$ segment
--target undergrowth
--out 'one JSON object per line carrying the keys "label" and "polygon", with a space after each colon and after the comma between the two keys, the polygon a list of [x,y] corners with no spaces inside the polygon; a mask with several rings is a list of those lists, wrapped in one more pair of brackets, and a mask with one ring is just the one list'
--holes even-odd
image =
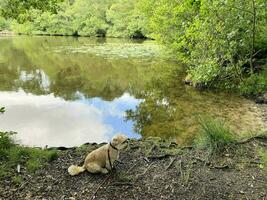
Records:
{"label": "undergrowth", "polygon": [[[12,136],[15,133],[9,132],[0,132],[0,178],[9,177],[13,177],[17,175],[18,168],[20,168],[20,172],[25,171],[33,173],[38,169],[45,165],[49,162],[57,158],[57,152],[49,150],[44,150],[37,148],[32,148],[18,145],[13,141]],[[20,179],[16,177],[13,179],[17,180]]]}
{"label": "undergrowth", "polygon": [[216,154],[224,150],[225,148],[230,146],[236,142],[237,140],[236,134],[229,129],[222,120],[214,119],[213,119],[209,117],[201,117],[199,118],[200,126],[201,126],[200,133],[194,141],[195,146],[198,148],[206,150],[211,154]]}

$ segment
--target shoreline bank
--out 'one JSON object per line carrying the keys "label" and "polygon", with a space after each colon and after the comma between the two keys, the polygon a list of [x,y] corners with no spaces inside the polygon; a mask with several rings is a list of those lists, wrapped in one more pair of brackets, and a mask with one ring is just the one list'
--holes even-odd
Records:
{"label": "shoreline bank", "polygon": [[87,153],[104,144],[86,144],[79,147],[62,150],[58,150],[59,154],[58,158],[53,161],[43,168],[39,169],[34,173],[30,174],[22,166],[19,174],[14,170],[14,175],[22,177],[21,183],[14,183],[10,177],[0,181],[0,199],[101,199],[208,199],[265,199],[267,195],[266,191],[267,175],[266,170],[263,166],[263,162],[258,152],[259,149],[267,150],[267,140],[263,138],[254,138],[232,147],[226,149],[218,155],[208,155],[207,152],[190,147],[180,147],[174,143],[167,142],[158,138],[147,138],[149,139],[131,140],[127,150],[121,153],[120,162],[116,162],[116,170],[111,173],[106,175],[100,174],[92,174],[85,172],[77,176],[72,177],[67,172],[67,168],[72,164],[78,165],[82,164]]}

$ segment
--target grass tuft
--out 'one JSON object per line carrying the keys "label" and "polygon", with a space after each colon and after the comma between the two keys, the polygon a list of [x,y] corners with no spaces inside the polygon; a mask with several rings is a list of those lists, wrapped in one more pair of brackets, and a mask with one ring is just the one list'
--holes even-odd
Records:
{"label": "grass tuft", "polygon": [[16,176],[12,176],[11,181],[12,179],[13,183],[17,184],[15,185],[19,185],[23,182],[23,178],[21,176],[17,175]]}
{"label": "grass tuft", "polygon": [[266,150],[264,150],[263,148],[259,150],[259,154],[261,158],[262,162],[262,165],[265,171],[267,172],[267,154]]}
{"label": "grass tuft", "polygon": [[210,154],[214,154],[218,153],[223,150],[228,146],[229,146],[237,141],[237,139],[236,134],[231,131],[224,123],[222,120],[214,119],[213,119],[209,117],[200,117],[199,120],[199,124],[200,122],[201,129],[200,133],[194,141],[195,146],[198,148],[207,150]]}
{"label": "grass tuft", "polygon": [[129,175],[120,173],[117,173],[116,177],[118,181],[123,182],[131,182],[133,179],[133,177]]}

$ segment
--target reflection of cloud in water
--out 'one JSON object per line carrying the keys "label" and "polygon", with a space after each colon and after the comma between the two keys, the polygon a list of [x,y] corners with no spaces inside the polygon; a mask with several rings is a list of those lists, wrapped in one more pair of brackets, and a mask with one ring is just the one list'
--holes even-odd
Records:
{"label": "reflection of cloud in water", "polygon": [[87,103],[88,103],[97,107],[101,110],[102,114],[111,116],[123,118],[125,113],[124,111],[128,109],[135,109],[135,106],[139,104],[142,100],[139,100],[134,98],[128,93],[124,93],[121,97],[117,98],[116,98],[112,101],[105,101],[100,98],[97,97],[90,100],[89,101],[84,99],[86,104]]}
{"label": "reflection of cloud in water", "polygon": [[[123,122],[123,111],[128,108],[127,105],[127,98],[133,102],[132,106],[136,105],[133,97],[129,95],[124,95],[120,98],[114,100],[114,102],[104,102],[96,98],[89,100],[84,100],[68,102],[51,94],[50,95],[36,96],[31,94],[27,94],[23,91],[17,92],[0,92],[0,105],[4,105],[6,108],[6,113],[0,116],[0,127],[4,130],[10,130],[18,132],[17,139],[21,141],[24,144],[34,146],[44,146],[47,144],[50,146],[71,146],[80,145],[86,142],[101,142],[109,140],[116,132],[125,130],[127,135],[132,135],[131,130],[131,123],[127,123]],[[115,121],[120,124],[113,127],[112,121]],[[122,130],[117,128],[125,126]]]}
{"label": "reflection of cloud in water", "polygon": [[47,76],[43,70],[40,70],[38,69],[30,73],[27,73],[27,71],[23,71],[23,69],[20,73],[20,75],[19,79],[23,82],[31,81],[35,79],[39,80],[40,85],[44,90],[49,91],[50,83],[51,85],[49,77]]}
{"label": "reflection of cloud in water", "polygon": [[[116,132],[121,132],[125,133],[129,137],[139,138],[140,136],[135,133],[132,132],[133,122],[131,121],[125,121],[124,119],[125,115],[125,111],[128,109],[133,109],[133,111],[136,107],[142,100],[138,100],[133,97],[128,93],[124,93],[121,97],[117,98],[116,98],[112,101],[105,101],[100,98],[93,98],[89,100],[83,100],[84,103],[89,104],[93,106],[98,108],[104,118],[104,122],[107,124],[112,124],[112,126]],[[115,134],[114,130],[110,135],[110,136]]]}

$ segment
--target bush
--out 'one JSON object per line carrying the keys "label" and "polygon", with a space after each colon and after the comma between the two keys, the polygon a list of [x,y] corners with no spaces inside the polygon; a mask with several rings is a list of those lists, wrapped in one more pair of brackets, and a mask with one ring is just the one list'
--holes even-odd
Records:
{"label": "bush", "polygon": [[9,25],[10,21],[5,19],[4,17],[0,16],[0,31],[5,30],[9,30]]}
{"label": "bush", "polygon": [[[228,89],[237,89],[241,82],[242,76],[249,76],[258,70],[258,66],[256,63],[257,52],[264,52],[267,43],[266,30],[266,21],[265,2],[262,0],[230,0],[226,1],[218,0],[194,0],[196,1],[188,0],[171,1],[165,0],[140,0],[139,3],[148,20],[148,26],[154,37],[172,50],[177,59],[185,63],[189,68],[189,74],[193,77],[193,82],[212,87],[218,87]],[[248,79],[246,86],[252,87],[255,85],[249,85]],[[258,90],[262,90],[261,85]]]}
{"label": "bush", "polygon": [[200,117],[199,120],[201,128],[200,134],[197,137],[194,142],[197,148],[203,149],[207,150],[210,154],[214,154],[218,153],[223,150],[228,146],[236,142],[236,134],[231,131],[224,123],[223,121],[217,119],[215,120],[209,117]]}
{"label": "bush", "polygon": [[241,94],[245,95],[246,96],[256,96],[256,95],[264,93],[266,90],[267,92],[267,70],[264,70],[266,71],[260,74],[254,74],[247,78],[242,82],[240,86],[240,90]]}

